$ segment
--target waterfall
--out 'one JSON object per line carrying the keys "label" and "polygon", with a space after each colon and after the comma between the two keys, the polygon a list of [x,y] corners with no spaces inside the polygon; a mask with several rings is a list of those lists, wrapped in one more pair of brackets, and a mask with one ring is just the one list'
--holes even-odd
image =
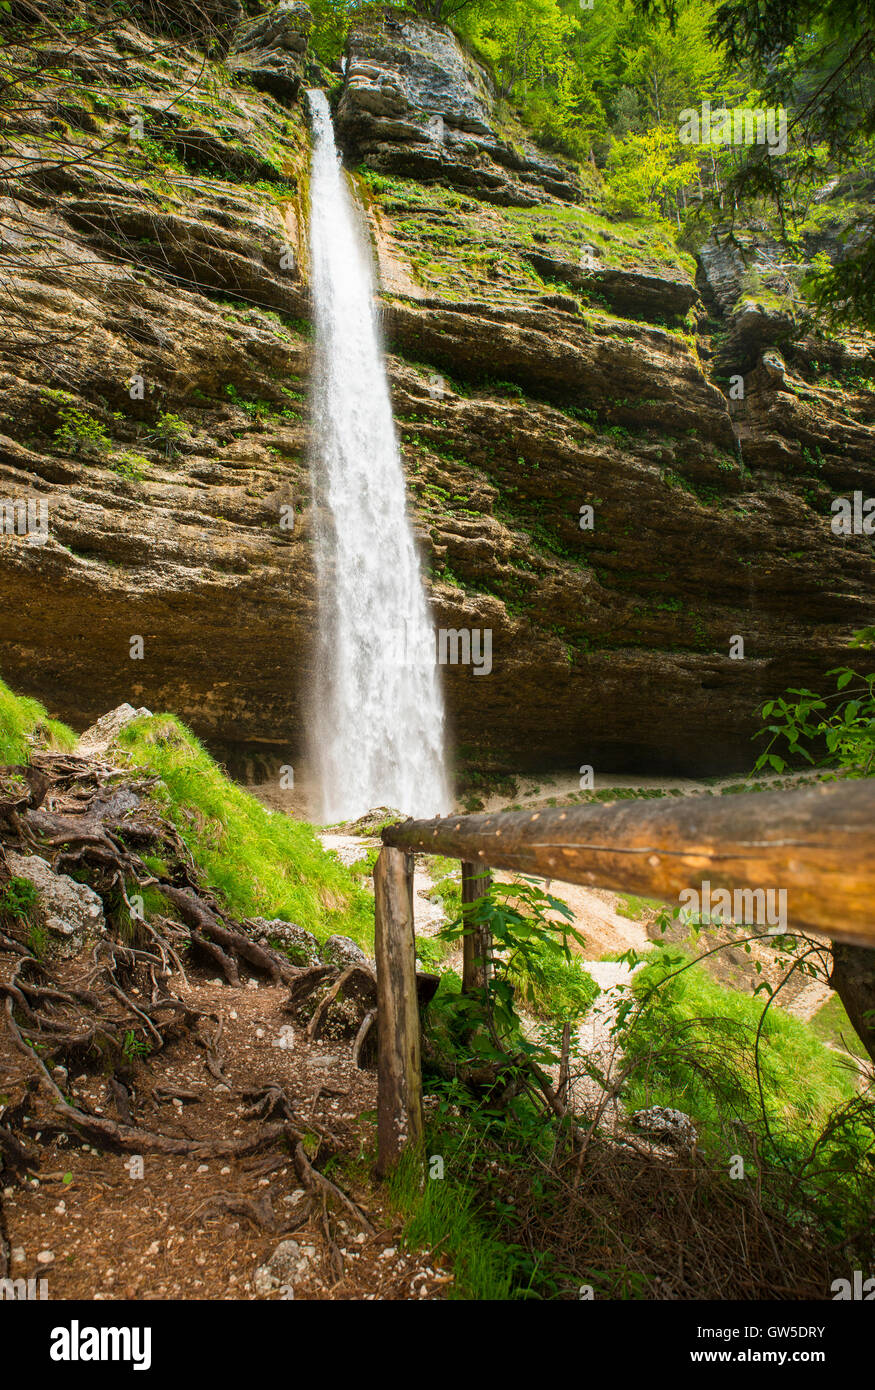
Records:
{"label": "waterfall", "polygon": [[311,723],[314,760],[321,784],[323,821],[354,818],[377,806],[390,806],[419,817],[450,810],[444,755],[444,715],[433,628],[406,504],[405,483],[375,307],[369,250],[340,166],[327,97],[319,90],[309,94],[314,140],[311,186],[310,248],[316,331],[313,469],[316,557],[319,598],[319,645]]}

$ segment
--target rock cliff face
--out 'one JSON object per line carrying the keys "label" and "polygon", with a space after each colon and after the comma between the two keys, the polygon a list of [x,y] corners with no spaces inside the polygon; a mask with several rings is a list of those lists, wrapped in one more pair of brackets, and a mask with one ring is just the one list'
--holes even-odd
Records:
{"label": "rock cliff face", "polygon": [[514,143],[498,135],[493,114],[494,95],[488,75],[462,51],[450,30],[416,19],[390,16],[377,23],[369,22],[351,31],[343,91],[338,106],[338,130],[350,153],[363,159],[369,166],[387,173],[447,183],[495,204],[534,206],[546,196],[573,201],[579,192],[578,180],[570,169],[557,165],[529,144]]}
{"label": "rock cliff face", "polygon": [[[598,769],[712,772],[749,766],[756,703],[793,682],[816,684],[841,659],[852,629],[874,621],[872,539],[831,534],[829,505],[834,495],[875,494],[875,356],[871,342],[800,338],[771,295],[748,293],[747,262],[718,237],[694,260],[671,245],[664,231],[605,218],[594,187],[500,126],[488,79],[442,27],[379,19],[353,33],[336,118],[373,236],[399,429],[436,618],[441,627],[492,629],[493,672],[447,666],[446,689],[457,759],[503,769],[589,762]],[[127,22],[88,46],[50,109],[4,116],[3,137],[34,160],[24,177],[10,168],[2,214],[2,313],[9,329],[0,353],[0,496],[47,502],[50,535],[0,539],[0,671],[80,728],[122,700],[176,711],[222,754],[247,761],[298,757],[316,606],[310,548],[307,390],[310,350],[306,247],[308,11],[294,4],[240,22],[224,67],[198,83],[202,57],[194,48],[160,58],[151,39]],[[731,375],[743,377],[743,398],[728,399]],[[730,659],[731,640],[741,636],[745,659]],[[88,163],[58,156],[86,147]]]}

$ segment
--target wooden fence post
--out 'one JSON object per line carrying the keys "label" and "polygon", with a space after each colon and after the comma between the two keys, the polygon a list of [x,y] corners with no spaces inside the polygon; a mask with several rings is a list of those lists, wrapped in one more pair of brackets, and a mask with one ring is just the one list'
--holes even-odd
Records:
{"label": "wooden fence post", "polygon": [[[487,928],[477,928],[471,935],[463,936],[463,964],[462,993],[469,994],[485,989],[488,973],[488,964],[492,946],[491,935]],[[466,907],[488,892],[492,881],[489,869],[462,860],[462,913],[464,918]]]}
{"label": "wooden fence post", "polygon": [[378,1140],[377,1177],[384,1177],[395,1167],[405,1149],[422,1150],[424,1146],[419,1016],[416,979],[413,898],[413,855],[384,846],[376,862],[374,874],[375,902],[375,945],[378,1009]]}

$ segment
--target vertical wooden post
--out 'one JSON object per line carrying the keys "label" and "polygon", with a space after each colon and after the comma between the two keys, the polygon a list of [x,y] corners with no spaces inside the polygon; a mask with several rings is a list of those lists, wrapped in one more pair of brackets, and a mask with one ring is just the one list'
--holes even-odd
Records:
{"label": "vertical wooden post", "polygon": [[424,1146],[419,1016],[416,981],[413,898],[413,855],[385,846],[376,861],[374,875],[375,901],[375,944],[378,1008],[378,1142],[377,1177],[384,1177],[394,1168],[405,1149],[422,1150]]}
{"label": "vertical wooden post", "polygon": [[[492,942],[488,930],[479,928],[471,934],[463,936],[463,968],[462,993],[472,993],[485,988]],[[462,860],[462,915],[465,916],[465,908],[487,893],[491,885],[491,875],[488,869]]]}

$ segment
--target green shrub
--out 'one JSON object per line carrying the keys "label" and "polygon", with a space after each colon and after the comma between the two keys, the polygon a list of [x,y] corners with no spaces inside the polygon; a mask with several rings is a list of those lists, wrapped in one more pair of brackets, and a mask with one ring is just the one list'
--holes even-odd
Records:
{"label": "green shrub", "polygon": [[25,927],[27,944],[32,955],[39,959],[45,954],[48,938],[45,928],[36,918],[35,911],[38,905],[40,896],[36,887],[27,878],[12,876],[0,889],[0,924],[8,928]]}
{"label": "green shrub", "polygon": [[39,894],[35,886],[26,878],[13,876],[0,889],[0,915],[10,920],[19,920],[27,917],[38,902]]}
{"label": "green shrub", "polygon": [[428,972],[438,972],[450,951],[448,944],[442,941],[438,937],[416,934],[415,939],[416,956],[421,963],[423,969]]}
{"label": "green shrub", "polygon": [[633,1069],[623,1100],[632,1109],[658,1105],[676,1107],[690,1114],[698,1126],[700,1148],[721,1165],[739,1154],[754,1171],[758,1161],[766,1166],[771,1202],[783,1204],[802,1219],[815,1213],[831,1241],[869,1230],[871,1219],[871,1157],[875,1150],[875,1120],[870,1087],[862,1089],[855,1065],[821,1044],[814,1029],[774,1005],[765,1010],[764,1001],[721,986],[683,956],[664,949],[647,956],[647,965],[634,976],[633,993],[644,1008],[636,1021],[622,1020],[624,1056]]}
{"label": "green shrub", "polygon": [[508,969],[508,979],[515,988],[518,996],[538,1018],[560,1022],[576,1022],[583,1018],[600,992],[599,987],[575,956],[568,957],[560,946],[550,940],[542,943],[534,943],[531,948],[534,964],[534,971],[520,958]]}
{"label": "green shrub", "polygon": [[160,412],[152,429],[145,436],[146,442],[162,449],[167,459],[175,459],[191,441],[191,428],[177,414]]}
{"label": "green shrub", "polygon": [[[870,777],[875,766],[875,673],[861,674],[846,666],[826,673],[836,677],[836,691],[823,696],[804,688],[789,688],[784,695],[763,704],[761,715],[770,722],[753,737],[768,737],[769,741],[755,763],[754,772],[770,767],[779,774],[788,768],[788,759],[801,757],[814,766],[829,768],[842,767],[845,777]],[[855,632],[851,646],[870,651],[875,649],[875,626]],[[773,750],[782,747],[787,759]]]}
{"label": "green shrub", "polygon": [[427,896],[430,900],[439,904],[447,918],[451,920],[457,917],[461,910],[461,875],[459,870],[454,874],[450,874],[436,881],[428,892]]}
{"label": "green shrub", "polygon": [[739,1120],[751,1127],[762,1126],[760,1084],[767,1117],[786,1135],[806,1139],[811,1125],[824,1122],[831,1109],[855,1095],[854,1077],[837,1057],[822,1045],[811,1028],[773,1004],[762,1019],[766,1000],[721,986],[687,957],[666,947],[648,954],[645,965],[634,975],[633,993],[645,1008],[624,1039],[625,1056],[635,1064],[635,1079],[628,1094],[631,1106],[665,1104],[688,1111],[704,1125],[707,1135],[715,1144],[725,1132],[725,1121]]}
{"label": "green shrub", "polygon": [[[573,924],[573,914],[566,903],[541,889],[534,880],[524,878],[512,883],[494,882],[479,900],[463,908],[438,934],[443,941],[456,942],[478,930],[485,932],[491,944],[487,966],[486,1004],[497,1032],[511,1035],[519,1029],[515,998],[519,991],[528,1002],[544,1010],[550,1007],[551,994],[557,993],[556,1008],[574,1011],[578,1006],[585,1009],[591,1001],[583,976],[575,967],[568,940],[586,944]],[[522,1051],[538,1050],[523,1040],[520,1044]],[[556,991],[560,979],[563,987]]]}
{"label": "green shrub", "polygon": [[94,417],[75,407],[69,407],[58,412],[60,423],[54,434],[55,443],[65,452],[78,456],[102,457],[108,454],[112,447],[112,442],[104,426]]}
{"label": "green shrub", "polygon": [[109,464],[110,468],[121,476],[132,481],[141,481],[145,475],[145,470],[150,466],[150,462],[144,455],[128,452],[123,452],[113,457]]}

